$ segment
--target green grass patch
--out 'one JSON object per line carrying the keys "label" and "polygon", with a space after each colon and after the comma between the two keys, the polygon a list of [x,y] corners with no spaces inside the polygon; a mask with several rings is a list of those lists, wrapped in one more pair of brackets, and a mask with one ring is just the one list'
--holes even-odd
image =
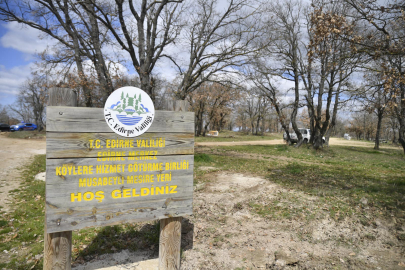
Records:
{"label": "green grass patch", "polygon": [[210,155],[203,153],[198,153],[200,154],[195,154],[194,157],[194,161],[197,163],[203,163],[212,162],[212,159]]}
{"label": "green grass patch", "polygon": [[9,233],[13,231],[13,229],[9,227],[1,230],[0,231],[0,235]]}
{"label": "green grass patch", "polygon": [[9,132],[8,135],[9,138],[26,139],[44,139],[46,136],[46,131],[43,131],[45,130],[38,132],[40,131],[34,130],[36,131],[21,131]]}
{"label": "green grass patch", "polygon": [[305,166],[296,162],[292,162],[294,163],[288,164],[285,168],[286,172],[295,175],[303,175],[304,170],[305,171],[307,166]]}
{"label": "green grass patch", "polygon": [[8,262],[4,262],[0,263],[0,268],[15,269],[42,269],[42,260],[36,260],[34,256],[43,254],[44,216],[44,210],[45,202],[44,198],[45,192],[45,183],[40,181],[35,181],[34,177],[37,173],[45,171],[45,155],[35,156],[33,161],[22,172],[22,185],[17,189],[11,190],[14,197],[14,205],[18,205],[13,212],[4,215],[8,226],[1,231],[3,238],[0,244],[0,250],[15,251],[19,252]]}
{"label": "green grass patch", "polygon": [[[382,213],[388,216],[398,214],[402,216],[405,210],[403,199],[405,192],[405,175],[404,166],[405,158],[401,151],[394,149],[385,149],[381,151],[360,147],[332,146],[321,151],[317,151],[306,147],[297,148],[279,145],[253,146],[229,146],[217,147],[211,152],[212,162],[218,169],[262,176],[287,188],[303,192],[312,196],[318,197],[323,209],[328,211],[331,217],[338,219],[355,214],[360,216],[365,207],[374,214]],[[250,206],[256,213],[273,217],[282,217],[291,218],[283,212],[284,206],[264,203]],[[304,211],[298,209],[288,209],[289,215],[295,216],[299,215]],[[361,202],[363,198],[367,199],[367,206]]]}
{"label": "green grass patch", "polygon": [[0,227],[3,227],[8,225],[8,222],[4,220],[0,220]]}

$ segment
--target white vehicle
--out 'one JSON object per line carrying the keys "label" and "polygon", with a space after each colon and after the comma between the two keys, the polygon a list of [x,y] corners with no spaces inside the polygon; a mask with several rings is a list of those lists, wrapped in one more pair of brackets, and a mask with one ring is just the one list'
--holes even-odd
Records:
{"label": "white vehicle", "polygon": [[[299,128],[299,130],[301,133],[303,138],[303,142],[306,143],[308,143],[310,139],[311,134],[310,129]],[[290,137],[292,143],[296,143],[298,142],[298,138],[295,132],[293,132],[293,131],[289,133]],[[286,142],[287,138],[286,133],[284,131],[283,138]],[[324,144],[325,142],[325,137],[322,137],[322,140]]]}
{"label": "white vehicle", "polygon": [[344,134],[344,139],[349,140],[351,140],[351,138],[349,134]]}

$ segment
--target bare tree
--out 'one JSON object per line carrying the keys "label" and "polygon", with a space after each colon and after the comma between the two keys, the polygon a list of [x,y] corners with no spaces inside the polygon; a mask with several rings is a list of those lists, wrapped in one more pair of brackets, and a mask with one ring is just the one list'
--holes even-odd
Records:
{"label": "bare tree", "polygon": [[250,130],[252,134],[253,135],[255,131],[255,124],[258,118],[259,111],[258,100],[258,96],[254,94],[254,91],[249,91],[252,93],[247,93],[244,102],[245,113],[247,114],[251,129]]}
{"label": "bare tree", "polygon": [[0,123],[4,123],[10,125],[10,116],[6,106],[4,106],[0,104]]}
{"label": "bare tree", "polygon": [[17,119],[21,122],[33,122],[34,116],[33,118],[33,113],[30,106],[25,100],[23,96],[18,95],[16,100],[15,102],[8,106],[9,111],[12,117]]}
{"label": "bare tree", "polygon": [[[328,2],[321,0],[312,2],[313,9],[310,15],[309,26],[309,34],[308,57],[307,62],[301,62],[301,71],[303,82],[307,91],[305,98],[307,102],[308,111],[311,119],[311,128],[312,132],[310,141],[316,150],[323,146],[323,136],[328,135],[328,131],[335,125],[342,92],[350,87],[349,79],[359,65],[360,57],[348,41],[348,37],[352,36],[354,27],[352,23],[346,20],[344,8],[339,2],[329,4]],[[323,112],[325,112],[324,120],[322,117]]]}
{"label": "bare tree", "polygon": [[[273,39],[276,41],[272,43],[270,52],[276,55],[275,59],[282,65],[276,65],[271,73],[281,77],[282,79],[294,82],[293,92],[294,90],[294,100],[292,105],[291,124],[294,131],[297,135],[298,139],[297,148],[301,145],[303,141],[302,135],[297,126],[297,116],[300,99],[300,76],[301,76],[299,68],[300,47],[303,41],[302,38],[303,19],[305,14],[302,2],[298,0],[286,0],[282,2],[274,2],[270,4],[270,12],[272,20],[269,23],[269,29],[273,34]],[[287,138],[289,138],[289,134],[287,134]]]}
{"label": "bare tree", "polygon": [[[74,62],[79,78],[79,83],[83,89],[86,106],[93,106],[91,88],[85,74],[84,62],[85,58],[91,60],[97,72],[98,80],[104,93],[104,101],[113,90],[110,76],[105,62],[105,58],[101,49],[105,35],[101,33],[99,26],[96,21],[91,12],[85,12],[77,7],[75,2],[68,0],[40,0],[26,1],[4,0],[0,6],[0,20],[8,22],[17,22],[41,31],[50,37],[58,41],[60,48],[58,52],[50,56],[43,55],[43,59],[51,64],[57,64],[62,63],[70,65]],[[89,11],[93,9],[92,4],[89,0],[83,2]]]}
{"label": "bare tree", "polygon": [[244,108],[242,104],[238,103],[236,106],[236,115],[235,122],[238,127],[239,131],[246,132],[247,132],[247,124],[248,118]]}
{"label": "bare tree", "polygon": [[265,121],[266,115],[267,115],[270,108],[270,100],[264,95],[260,95],[258,96],[257,105],[258,109],[256,110],[258,111],[256,123],[256,135],[259,135],[259,129],[262,136],[263,135],[265,131]]}
{"label": "bare tree", "polygon": [[196,124],[195,134],[196,136],[205,135],[209,126],[220,126],[226,116],[230,114],[232,104],[237,100],[239,96],[238,89],[234,88],[235,87],[221,85],[217,83],[206,83],[202,85],[195,91],[189,95],[188,99],[192,109],[195,113],[196,119],[195,126]]}
{"label": "bare tree", "polygon": [[365,75],[366,83],[363,88],[355,92],[356,99],[361,102],[366,111],[370,113],[372,112],[376,114],[377,118],[377,125],[375,137],[375,144],[374,149],[378,150],[379,149],[381,130],[383,120],[386,110],[391,102],[392,97],[390,91],[385,91],[382,71],[378,73],[378,61],[375,66],[373,71],[369,72]]}
{"label": "bare tree", "polygon": [[275,84],[274,79],[272,75],[272,69],[266,66],[266,59],[258,58],[255,63],[247,72],[249,80],[254,83],[255,87],[259,90],[261,94],[265,96],[270,102],[272,106],[275,110],[278,118],[278,120],[286,134],[287,143],[291,146],[291,141],[289,133],[289,124],[290,120],[286,114],[286,110],[288,106],[282,102],[283,96],[280,90]]}
{"label": "bare tree", "polygon": [[399,141],[402,146],[405,154],[405,69],[404,65],[405,49],[405,19],[403,15],[405,11],[405,6],[403,1],[392,1],[382,2],[375,0],[366,1],[352,0],[345,0],[345,2],[351,6],[355,12],[354,17],[369,30],[362,33],[351,39],[352,43],[359,47],[359,52],[370,56],[383,62],[384,76],[385,83],[384,86],[385,90],[391,92],[392,100],[390,107],[398,120],[399,128]]}
{"label": "bare tree", "polygon": [[[182,0],[170,0],[154,1],[142,0],[139,4],[131,0],[99,1],[89,0],[84,2],[79,2],[86,11],[93,16],[107,28],[110,32],[111,36],[121,48],[129,54],[132,64],[139,76],[141,84],[141,88],[151,96],[152,100],[155,100],[154,86],[152,82],[152,72],[158,60],[165,56],[163,51],[169,45],[175,42],[179,34],[181,27],[180,15],[182,14]],[[87,3],[92,4],[89,7]]]}
{"label": "bare tree", "polygon": [[33,119],[35,123],[40,131],[46,126],[45,121],[45,110],[47,101],[48,93],[48,87],[46,78],[44,76],[40,76],[34,73],[32,78],[25,81],[21,87],[18,95],[16,104],[10,105],[9,108],[15,113],[21,117],[23,121],[31,122]]}
{"label": "bare tree", "polygon": [[[272,1],[267,7],[266,12],[269,19],[266,24],[267,30],[267,39],[271,42],[255,56],[254,61],[248,71],[249,78],[255,85],[270,101],[278,116],[281,125],[287,136],[287,142],[291,144],[289,132],[289,122],[291,122],[292,127],[298,138],[297,148],[301,145],[303,141],[302,135],[298,128],[297,121],[297,115],[298,109],[303,105],[300,101],[300,82],[301,78],[300,67],[301,48],[304,43],[303,29],[305,29],[304,21],[305,15],[305,10],[301,1],[297,0]],[[282,102],[283,95],[280,90],[275,84],[275,77],[279,78],[283,81],[289,81],[293,82],[293,87],[291,87],[293,94],[292,100]],[[291,109],[291,115],[286,115],[287,104]]]}
{"label": "bare tree", "polygon": [[202,84],[209,81],[232,83],[235,78],[231,79],[226,75],[235,71],[243,65],[247,64],[257,51],[264,47],[263,43],[258,43],[263,32],[261,28],[262,26],[259,14],[259,7],[249,0],[229,0],[225,8],[220,8],[220,2],[216,0],[196,0],[193,4],[188,12],[188,23],[184,30],[183,36],[185,41],[183,42],[189,56],[188,62],[183,62],[175,57],[170,57],[177,68],[182,80],[177,93],[178,98],[185,99],[187,95],[195,90]]}

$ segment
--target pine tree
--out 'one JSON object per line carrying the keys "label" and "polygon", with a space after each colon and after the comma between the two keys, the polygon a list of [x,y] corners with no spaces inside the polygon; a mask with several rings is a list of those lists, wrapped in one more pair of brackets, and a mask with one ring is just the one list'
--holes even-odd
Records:
{"label": "pine tree", "polygon": [[134,101],[133,103],[134,99],[132,98],[128,98],[128,106],[132,106],[133,108],[134,105]]}

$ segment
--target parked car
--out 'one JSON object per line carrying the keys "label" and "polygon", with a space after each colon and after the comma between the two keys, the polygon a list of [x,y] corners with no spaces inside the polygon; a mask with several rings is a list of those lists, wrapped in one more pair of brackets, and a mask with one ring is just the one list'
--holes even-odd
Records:
{"label": "parked car", "polygon": [[[310,129],[299,128],[299,130],[301,133],[302,134],[304,143],[308,143],[310,139],[311,133],[310,134]],[[289,133],[290,137],[292,143],[296,143],[298,142],[298,138],[295,132],[293,131]],[[287,136],[285,132],[284,131],[283,138],[286,142],[287,139]],[[325,137],[322,137],[322,142],[325,143]]]}
{"label": "parked car", "polygon": [[351,140],[351,136],[350,135],[346,133],[345,135],[344,133],[344,139],[349,140]]}
{"label": "parked car", "polygon": [[37,125],[30,123],[21,123],[14,125],[10,126],[10,130],[12,131],[16,131],[31,130],[35,130],[37,129]]}
{"label": "parked car", "polygon": [[10,126],[6,124],[2,123],[0,123],[0,130],[1,132],[6,131],[10,131]]}

